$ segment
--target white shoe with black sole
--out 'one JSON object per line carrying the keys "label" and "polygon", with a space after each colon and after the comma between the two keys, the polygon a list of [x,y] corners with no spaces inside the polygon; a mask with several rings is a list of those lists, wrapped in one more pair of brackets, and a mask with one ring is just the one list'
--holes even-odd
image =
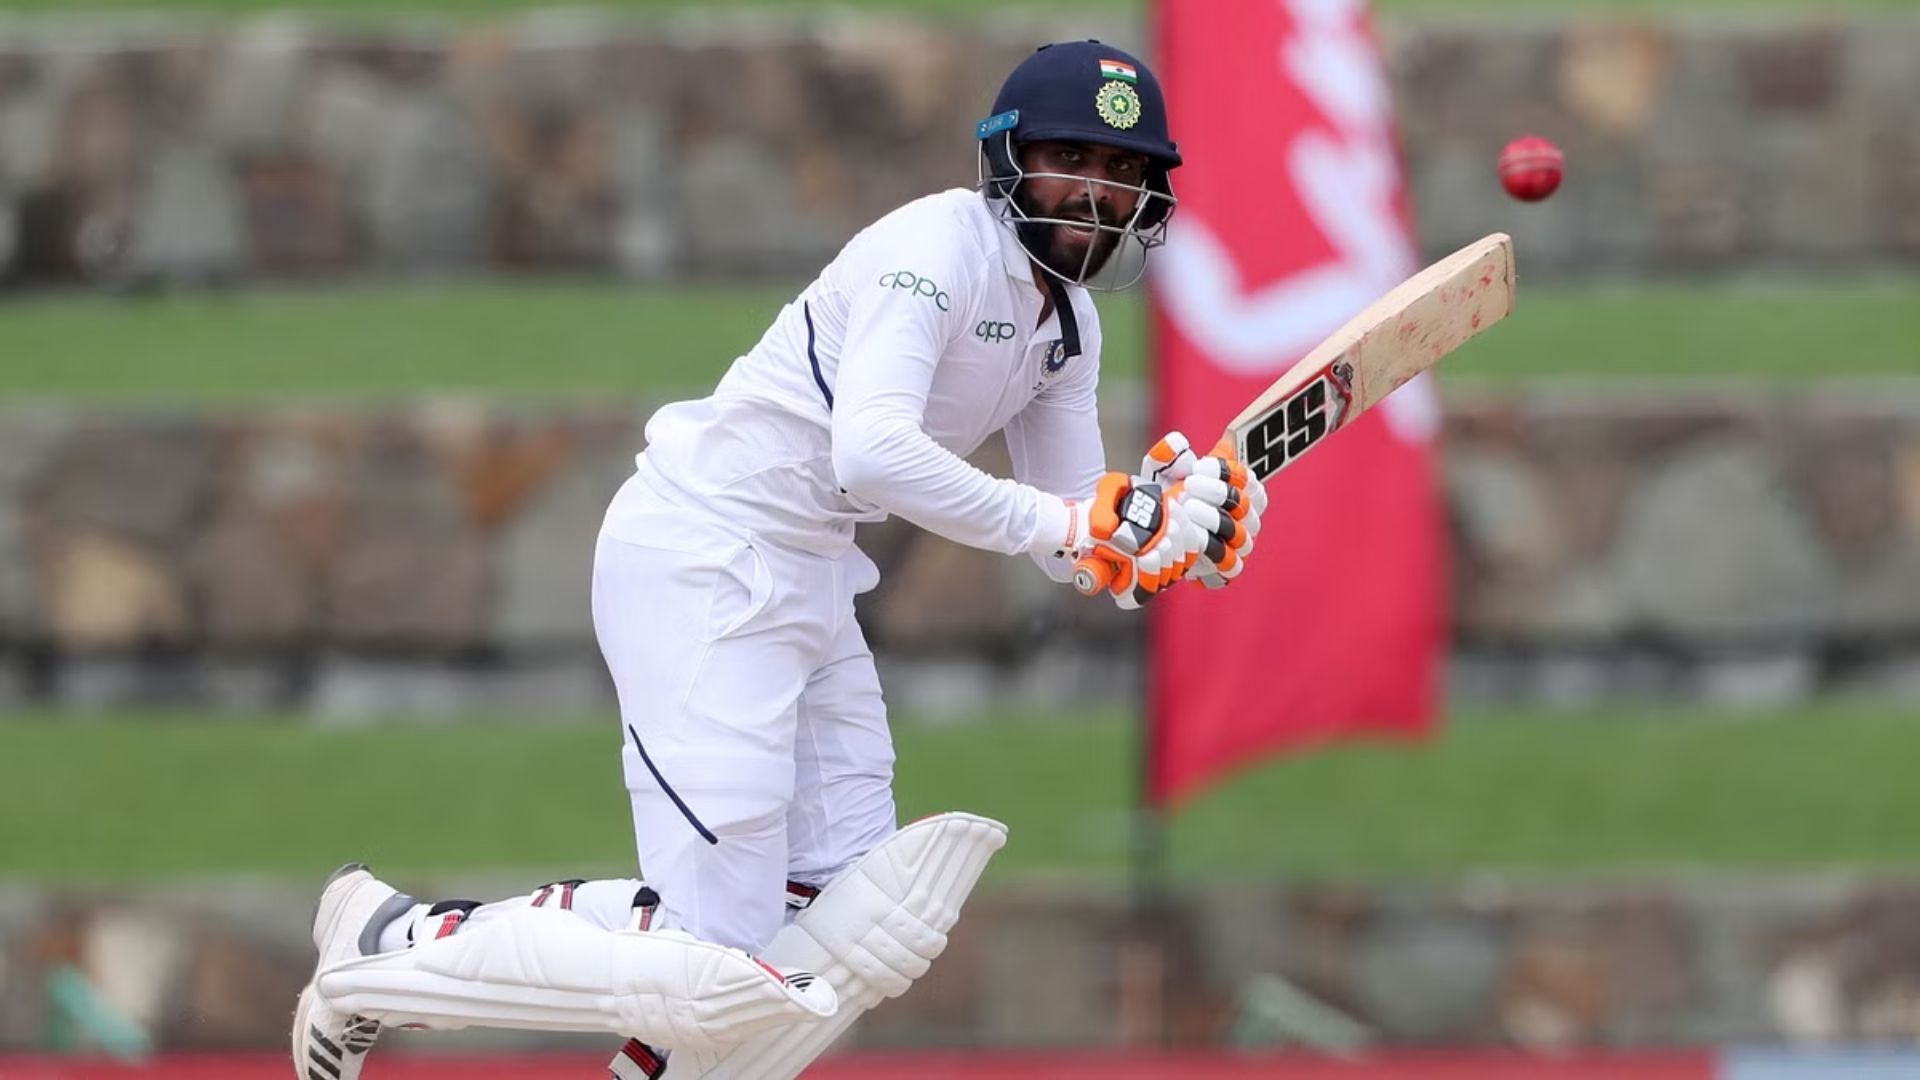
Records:
{"label": "white shoe with black sole", "polygon": [[313,939],[319,954],[314,976],[300,994],[291,1033],[293,1063],[299,1080],[356,1080],[381,1028],[377,1020],[342,1014],[333,1009],[316,989],[320,973],[342,962],[377,953],[380,931],[395,918],[409,911],[417,901],[376,879],[364,864],[349,863],[333,873],[324,885],[313,921]]}

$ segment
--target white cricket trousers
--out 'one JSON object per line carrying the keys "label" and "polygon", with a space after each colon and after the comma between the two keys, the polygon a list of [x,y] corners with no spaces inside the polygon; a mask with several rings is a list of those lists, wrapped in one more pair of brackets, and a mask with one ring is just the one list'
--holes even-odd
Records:
{"label": "white cricket trousers", "polygon": [[874,660],[854,616],[853,597],[877,584],[877,569],[857,548],[833,558],[774,545],[655,486],[644,469],[629,479],[613,500],[596,546],[591,603],[596,636],[616,687],[622,723],[623,762],[642,877],[661,897],[661,922],[717,943],[759,952],[784,923],[788,881],[819,888],[897,829],[892,789],[894,756]]}

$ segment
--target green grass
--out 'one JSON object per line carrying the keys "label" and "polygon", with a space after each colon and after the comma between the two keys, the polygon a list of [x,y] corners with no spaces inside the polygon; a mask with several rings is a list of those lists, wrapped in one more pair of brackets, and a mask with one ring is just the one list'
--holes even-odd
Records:
{"label": "green grass", "polygon": [[[684,392],[710,386],[733,357],[750,347],[793,290],[792,286],[633,288],[601,283],[516,283],[490,282],[194,294],[131,300],[79,295],[0,302],[0,393],[96,400],[218,402],[297,398],[379,398],[431,391],[489,392],[560,399]],[[1448,377],[1475,378],[1692,376],[1803,379],[1833,375],[1909,375],[1920,372],[1920,278],[1783,285],[1678,284],[1524,289],[1516,315],[1448,363]],[[1143,370],[1145,314],[1137,295],[1103,299],[1109,377],[1135,377]]]}
{"label": "green grass", "polygon": [[[1599,714],[1500,713],[1459,717],[1445,736],[1426,746],[1347,746],[1251,770],[1191,805],[1172,827],[1172,870],[1185,879],[1430,877],[1472,871],[1617,874],[1683,868],[1821,869],[1920,865],[1920,790],[1909,774],[1920,753],[1920,713],[1831,704],[1790,714],[1737,717],[1655,708]],[[289,723],[220,723],[154,717],[87,722],[40,716],[0,723],[0,876],[106,880],[222,873],[309,875],[349,858],[368,858],[400,875],[483,869],[547,874],[625,871],[631,846],[611,721],[570,727],[480,723],[329,732]],[[958,806],[1005,818],[1013,830],[999,873],[1116,877],[1126,865],[1131,733],[1125,718],[1109,713],[1059,719],[1012,715],[970,726],[899,725],[899,788],[903,818]]]}
{"label": "green grass", "polygon": [[237,291],[127,300],[85,295],[25,300],[0,309],[9,344],[0,361],[0,393],[133,400],[235,401],[303,397],[385,397],[440,389],[578,398],[710,385],[734,357],[751,346],[795,289],[737,287],[629,289],[607,284],[495,283],[359,285],[334,289]]}
{"label": "green grass", "polygon": [[1449,376],[1510,378],[1557,374],[1590,377],[1736,377],[1802,379],[1824,376],[1909,376],[1920,374],[1920,277],[1843,283],[1681,284],[1529,288],[1523,281],[1512,317],[1446,364]]}

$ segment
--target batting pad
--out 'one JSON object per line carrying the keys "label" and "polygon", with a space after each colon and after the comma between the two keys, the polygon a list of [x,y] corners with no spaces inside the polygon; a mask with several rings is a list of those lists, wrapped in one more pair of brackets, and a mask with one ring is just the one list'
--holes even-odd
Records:
{"label": "batting pad", "polygon": [[672,931],[603,930],[570,912],[553,908],[506,905],[479,908],[455,934],[404,950],[351,960],[320,973],[318,991],[334,1010],[394,1024],[446,1029],[480,1026],[559,1031],[609,1032],[676,1049],[717,1051],[761,1030],[810,1024],[835,1013],[837,996],[827,982],[803,971],[783,974],[743,953]]}
{"label": "batting pad", "polygon": [[675,1052],[669,1056],[663,1080],[793,1080],[861,1015],[884,999],[902,995],[946,948],[947,935],[993,854],[1005,845],[1006,825],[977,815],[955,812],[928,817],[898,830],[828,886],[775,937],[763,955],[775,965],[794,965],[819,973],[839,994],[839,1010],[828,1020],[764,1031],[720,1052]]}

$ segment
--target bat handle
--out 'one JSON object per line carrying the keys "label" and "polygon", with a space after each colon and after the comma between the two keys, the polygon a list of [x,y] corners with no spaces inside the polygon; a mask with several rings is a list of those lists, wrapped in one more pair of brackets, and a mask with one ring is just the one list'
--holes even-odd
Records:
{"label": "bat handle", "polygon": [[1115,569],[1112,563],[1095,555],[1089,555],[1075,561],[1072,582],[1077,591],[1084,595],[1091,596],[1096,595],[1108,588],[1115,576]]}

